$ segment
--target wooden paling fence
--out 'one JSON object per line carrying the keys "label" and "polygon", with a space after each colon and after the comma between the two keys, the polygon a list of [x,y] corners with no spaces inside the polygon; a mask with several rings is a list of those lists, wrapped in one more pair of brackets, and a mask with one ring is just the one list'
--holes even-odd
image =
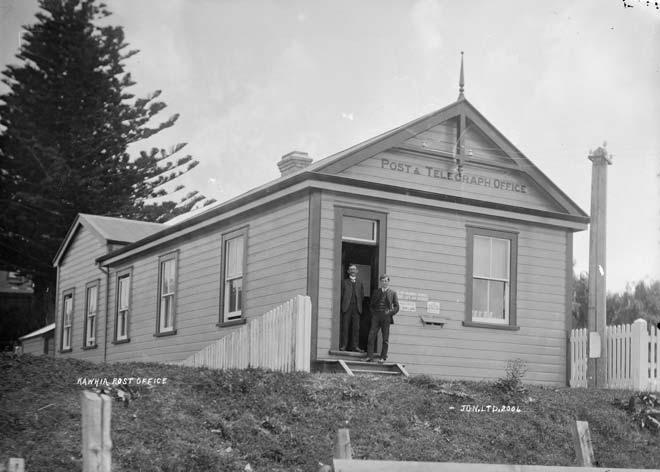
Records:
{"label": "wooden paling fence", "polygon": [[[607,351],[607,358],[606,367],[608,388],[627,389],[642,391],[660,391],[660,339],[657,327],[651,326],[649,331],[645,320],[640,319],[631,324],[611,326],[607,326],[604,344]],[[588,337],[588,330],[584,329],[572,329],[570,336],[571,375],[570,382],[570,387],[587,387]]]}
{"label": "wooden paling fence", "polygon": [[256,318],[248,320],[246,324],[186,359],[180,364],[195,367],[203,366],[218,369],[223,369],[256,367],[286,372],[310,370],[311,331],[311,302],[309,297],[299,295],[278,307]]}
{"label": "wooden paling fence", "polygon": [[569,385],[572,387],[587,387],[587,371],[588,349],[588,332],[586,328],[580,328],[571,330],[570,338],[571,374]]}

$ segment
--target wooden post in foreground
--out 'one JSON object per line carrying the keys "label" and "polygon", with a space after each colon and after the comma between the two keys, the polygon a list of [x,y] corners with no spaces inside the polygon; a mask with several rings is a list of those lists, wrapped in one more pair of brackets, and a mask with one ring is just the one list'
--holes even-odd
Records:
{"label": "wooden post in foreground", "polygon": [[8,472],[25,472],[25,462],[23,458],[10,458],[8,462]]}
{"label": "wooden post in foreground", "polygon": [[583,467],[593,467],[593,463],[595,462],[593,448],[589,429],[588,422],[584,421],[576,421],[572,427],[572,431],[578,466]]}
{"label": "wooden post in foreground", "polygon": [[111,472],[111,454],[112,444],[110,435],[111,415],[111,397],[102,394],[100,395],[90,391],[83,391],[81,395],[82,419],[82,440],[83,472]]}
{"label": "wooden post in foreground", "polygon": [[338,430],[334,458],[339,459],[352,459],[352,451],[350,441],[349,429],[343,428]]}

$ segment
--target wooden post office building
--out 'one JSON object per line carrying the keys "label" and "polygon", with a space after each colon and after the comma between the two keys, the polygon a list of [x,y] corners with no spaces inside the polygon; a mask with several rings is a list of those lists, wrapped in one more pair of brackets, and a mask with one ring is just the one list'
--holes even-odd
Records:
{"label": "wooden post office building", "polygon": [[[57,356],[72,356],[99,362],[136,361],[180,362],[230,331],[301,293],[312,298],[311,364],[351,354],[339,351],[341,282],[350,263],[356,264],[368,295],[377,286],[379,273],[388,273],[401,305],[390,334],[389,360],[404,364],[409,373],[461,379],[494,379],[503,376],[507,360],[521,358],[528,364],[528,382],[565,385],[567,373],[567,331],[571,329],[573,233],[587,228],[589,216],[539,170],[464,97],[461,80],[460,98],[450,105],[315,163],[302,152],[289,153],[278,162],[282,177],[178,223],[164,225],[82,214],[77,217],[54,260],[58,271],[56,336]],[[359,343],[365,348],[366,333],[363,325]]]}

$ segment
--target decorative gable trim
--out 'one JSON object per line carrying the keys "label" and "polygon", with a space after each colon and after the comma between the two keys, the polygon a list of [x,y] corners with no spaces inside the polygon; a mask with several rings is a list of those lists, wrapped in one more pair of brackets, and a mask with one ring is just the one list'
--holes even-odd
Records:
{"label": "decorative gable trim", "polygon": [[460,111],[455,103],[429,115],[419,118],[400,127],[385,133],[332,156],[309,167],[310,171],[334,174],[340,172],[390,148],[399,146],[409,138],[444,122],[460,116]]}
{"label": "decorative gable trim", "polygon": [[[466,99],[462,99],[433,113],[420,118],[341,152],[310,166],[309,171],[327,174],[337,174],[381,152],[394,148],[416,153],[441,157],[459,157],[466,163],[489,166],[518,171],[524,174],[537,184],[539,190],[567,214],[581,219],[590,217],[561,190],[499,131]],[[485,163],[477,159],[472,159],[464,153],[460,154],[462,140],[461,131],[465,129],[467,120],[471,122],[510,158],[512,164]],[[420,148],[404,143],[411,137],[428,130],[451,119],[459,119],[459,134],[456,138],[458,155],[444,151]]]}

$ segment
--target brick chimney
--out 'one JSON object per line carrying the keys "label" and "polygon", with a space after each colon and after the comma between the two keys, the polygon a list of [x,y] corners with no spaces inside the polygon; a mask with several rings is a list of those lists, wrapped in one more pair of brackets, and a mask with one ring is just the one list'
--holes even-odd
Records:
{"label": "brick chimney", "polygon": [[291,174],[310,165],[313,160],[306,152],[296,151],[292,151],[282,157],[280,161],[277,164],[282,176],[290,175]]}

